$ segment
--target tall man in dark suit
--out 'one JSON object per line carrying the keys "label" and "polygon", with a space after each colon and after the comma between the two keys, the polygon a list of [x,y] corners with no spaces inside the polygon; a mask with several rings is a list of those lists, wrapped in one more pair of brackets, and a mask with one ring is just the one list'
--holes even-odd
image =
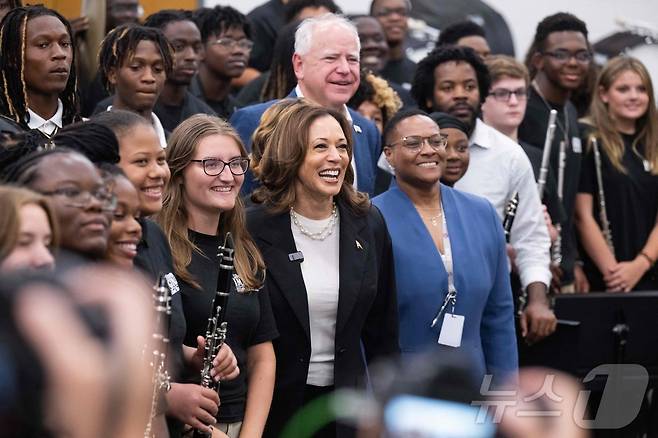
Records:
{"label": "tall man in dark suit", "polygon": [[[289,98],[302,97],[322,106],[342,111],[352,124],[354,143],[354,156],[351,164],[356,172],[355,184],[357,189],[372,195],[374,190],[376,162],[381,150],[381,140],[375,125],[354,111],[347,108],[346,104],[359,86],[360,46],[358,34],[353,24],[341,16],[329,14],[304,20],[295,34],[295,52],[292,58],[293,67],[298,81],[296,88],[289,93]],[[231,124],[237,129],[242,139],[250,150],[251,136],[258,125],[263,112],[276,101],[271,101],[239,109],[230,119]],[[248,194],[254,187],[253,179],[246,178],[243,187],[243,193]]]}

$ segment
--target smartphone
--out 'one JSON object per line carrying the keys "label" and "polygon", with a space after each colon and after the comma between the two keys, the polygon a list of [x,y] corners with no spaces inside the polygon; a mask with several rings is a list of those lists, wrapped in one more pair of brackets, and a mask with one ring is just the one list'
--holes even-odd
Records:
{"label": "smartphone", "polygon": [[385,436],[389,438],[402,438],[406,437],[421,438],[494,438],[496,429],[489,419],[482,422],[476,421],[480,407],[457,402],[409,395],[401,395],[392,399],[386,406],[384,410],[384,416]]}

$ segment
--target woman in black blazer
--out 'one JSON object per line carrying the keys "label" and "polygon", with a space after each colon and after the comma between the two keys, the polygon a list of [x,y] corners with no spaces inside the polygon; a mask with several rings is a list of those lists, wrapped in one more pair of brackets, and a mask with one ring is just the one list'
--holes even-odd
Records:
{"label": "woman in black blazer", "polygon": [[[381,215],[364,194],[354,191],[353,182],[351,125],[340,112],[316,106],[301,100],[278,114],[278,121],[268,138],[261,158],[254,170],[262,185],[252,196],[255,206],[247,212],[248,227],[263,255],[267,268],[267,284],[280,337],[273,342],[278,364],[272,405],[264,436],[278,437],[293,414],[306,403],[337,388],[356,388],[363,383],[367,364],[376,358],[397,355],[399,351],[397,309],[390,237]],[[348,427],[330,425],[314,436],[346,436],[351,433]]]}

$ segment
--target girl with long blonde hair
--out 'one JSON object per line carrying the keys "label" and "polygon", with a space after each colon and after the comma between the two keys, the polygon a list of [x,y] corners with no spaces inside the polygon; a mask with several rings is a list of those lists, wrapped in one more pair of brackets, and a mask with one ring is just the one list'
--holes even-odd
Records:
{"label": "girl with long blonde hair", "polygon": [[233,236],[235,271],[239,279],[234,278],[235,290],[231,290],[227,310],[228,335],[226,341],[232,348],[241,371],[237,379],[221,384],[221,403],[217,417],[219,429],[231,437],[261,435],[268,415],[274,384],[275,358],[271,340],[278,336],[267,292],[263,290],[265,266],[259,251],[246,228],[244,208],[239,194],[249,163],[246,151],[237,133],[229,124],[220,118],[198,114],[184,121],[172,132],[167,149],[167,159],[171,172],[171,181],[166,190],[162,209],[157,218],[171,245],[175,271],[180,284],[187,329],[184,344],[195,347],[198,337],[204,335],[216,288],[218,266],[217,249],[228,231]]}
{"label": "girl with long blonde hair", "polygon": [[583,249],[582,253],[585,271],[594,290],[623,291],[657,289],[658,280],[655,263],[658,252],[658,117],[651,79],[644,65],[635,58],[620,56],[609,61],[599,75],[589,114],[584,121],[587,133],[584,138],[587,149],[581,174],[581,181],[576,201],[576,221]]}

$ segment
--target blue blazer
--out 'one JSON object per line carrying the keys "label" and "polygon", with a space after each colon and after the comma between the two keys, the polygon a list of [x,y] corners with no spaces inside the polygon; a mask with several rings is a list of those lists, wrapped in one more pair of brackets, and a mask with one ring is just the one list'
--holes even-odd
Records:
{"label": "blue blazer", "polygon": [[[354,141],[353,154],[356,161],[357,181],[358,190],[373,196],[374,192],[377,161],[381,152],[381,137],[375,125],[355,111],[348,108],[353,122],[353,130],[352,134]],[[259,124],[263,112],[279,100],[270,101],[245,107],[235,112],[229,120],[231,124],[238,132],[248,151],[251,152],[252,135]],[[245,178],[241,191],[243,195],[249,195],[258,185],[252,173],[248,172]],[[297,98],[294,89],[286,98]]]}
{"label": "blue blazer", "polygon": [[[441,185],[440,189],[452,249],[455,285],[457,292],[455,313],[465,317],[461,349],[472,356],[476,376],[481,377],[486,373],[504,375],[516,370],[518,366],[517,346],[514,325],[514,314],[503,230],[499,219],[492,205],[483,198],[472,195]],[[392,239],[400,321],[400,344],[403,355],[436,348],[442,320],[432,329],[431,323],[444,301],[448,289],[447,274],[432,238],[409,198],[394,184],[390,189],[372,200],[384,217]]]}

